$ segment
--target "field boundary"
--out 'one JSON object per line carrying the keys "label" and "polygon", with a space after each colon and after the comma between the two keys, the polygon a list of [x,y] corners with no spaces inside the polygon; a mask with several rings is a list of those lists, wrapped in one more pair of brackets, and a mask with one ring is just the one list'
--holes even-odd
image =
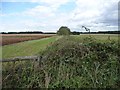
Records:
{"label": "field boundary", "polygon": [[31,60],[35,60],[35,61],[39,60],[39,57],[37,56],[25,56],[23,57],[18,57],[5,59],[0,60],[0,62],[11,62],[22,61]]}

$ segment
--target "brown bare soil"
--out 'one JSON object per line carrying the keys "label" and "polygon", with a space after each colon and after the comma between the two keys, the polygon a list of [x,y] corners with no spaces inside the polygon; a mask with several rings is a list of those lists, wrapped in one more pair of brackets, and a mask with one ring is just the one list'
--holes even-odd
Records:
{"label": "brown bare soil", "polygon": [[2,40],[0,40],[0,45],[3,45],[1,46],[12,44],[21,42],[30,40],[34,40],[44,38],[50,37],[56,35],[54,34],[2,34],[0,35],[2,38]]}

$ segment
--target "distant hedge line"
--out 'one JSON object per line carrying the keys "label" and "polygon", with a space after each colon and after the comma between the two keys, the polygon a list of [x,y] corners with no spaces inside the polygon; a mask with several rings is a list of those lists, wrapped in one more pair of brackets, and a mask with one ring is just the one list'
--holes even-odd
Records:
{"label": "distant hedge line", "polygon": [[[41,32],[1,32],[1,34],[56,34],[56,32],[45,32],[47,33],[43,32],[39,31]],[[92,34],[120,34],[120,31],[99,31],[97,32],[90,32]],[[74,31],[70,33],[73,35],[85,34],[89,34],[89,32],[83,32]]]}

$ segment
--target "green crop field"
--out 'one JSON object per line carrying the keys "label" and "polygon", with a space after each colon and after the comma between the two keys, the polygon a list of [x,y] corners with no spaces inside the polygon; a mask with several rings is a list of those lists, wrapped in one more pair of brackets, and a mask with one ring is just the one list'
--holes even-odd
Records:
{"label": "green crop field", "polygon": [[2,49],[2,58],[11,58],[19,56],[28,56],[35,55],[39,52],[40,52],[46,48],[47,46],[55,41],[59,38],[58,36],[54,36],[54,37],[45,38],[37,40],[35,40],[27,41],[15,44],[3,46],[1,47]]}
{"label": "green crop field", "polygon": [[111,34],[93,34],[89,35],[83,34],[82,35],[60,36],[56,36],[43,39],[37,40],[28,41],[16,44],[3,46],[2,48],[3,54],[3,58],[8,58],[17,56],[36,55],[40,58],[40,61],[18,61],[14,63],[12,62],[2,63],[3,67],[2,72],[3,77],[2,78],[3,88],[9,88],[13,87],[16,88],[120,88],[120,77],[118,71],[120,67],[119,61],[120,47],[119,49],[120,46],[118,42],[118,35]]}

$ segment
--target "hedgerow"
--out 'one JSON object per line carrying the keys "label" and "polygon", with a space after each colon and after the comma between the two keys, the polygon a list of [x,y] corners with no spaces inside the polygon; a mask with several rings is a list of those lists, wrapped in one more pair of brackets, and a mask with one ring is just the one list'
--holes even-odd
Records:
{"label": "hedgerow", "polygon": [[[81,40],[75,38],[70,36],[66,36],[53,43],[52,45],[48,46],[46,50],[39,54],[40,60],[39,62],[27,62],[29,61],[22,63],[16,63],[14,70],[15,72],[12,73],[12,76],[4,80],[3,85],[3,87],[13,87],[34,88],[116,88],[120,87],[119,84],[120,82],[119,77],[119,73],[118,71],[120,67],[119,60],[119,55],[120,51],[119,47],[118,42],[113,41],[101,42],[97,41],[96,39],[92,37],[88,37]],[[4,69],[3,70],[3,76],[7,76],[12,68],[6,68]],[[25,67],[23,69],[22,65],[23,66]]]}

